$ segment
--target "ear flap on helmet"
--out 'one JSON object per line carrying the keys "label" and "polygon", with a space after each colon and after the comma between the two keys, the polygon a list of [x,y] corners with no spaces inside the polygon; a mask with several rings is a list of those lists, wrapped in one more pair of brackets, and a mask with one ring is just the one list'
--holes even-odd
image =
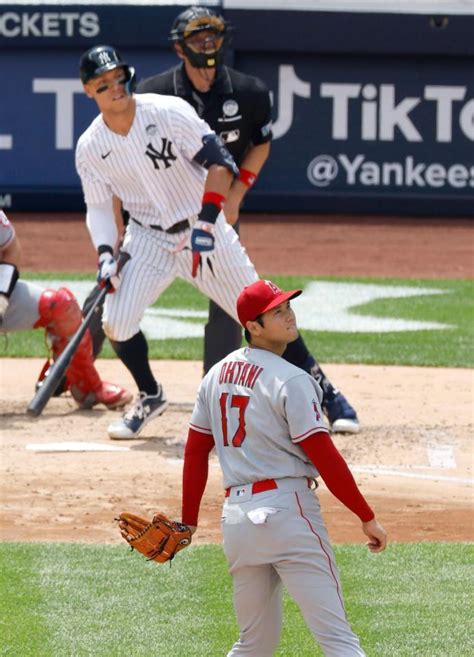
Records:
{"label": "ear flap on helmet", "polygon": [[124,67],[126,74],[126,80],[125,89],[126,93],[130,96],[134,93],[136,86],[136,72],[135,68],[130,66]]}

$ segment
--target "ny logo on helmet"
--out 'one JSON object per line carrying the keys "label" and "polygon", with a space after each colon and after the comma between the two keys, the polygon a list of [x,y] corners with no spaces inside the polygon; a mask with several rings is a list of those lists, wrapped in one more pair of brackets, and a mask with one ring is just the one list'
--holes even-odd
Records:
{"label": "ny logo on helmet", "polygon": [[101,64],[104,65],[112,61],[112,60],[109,53],[105,51],[103,51],[98,54],[98,58]]}
{"label": "ny logo on helmet", "polygon": [[155,169],[160,169],[159,162],[164,163],[165,168],[169,168],[171,166],[170,161],[177,160],[176,155],[173,154],[172,149],[172,142],[163,136],[161,139],[162,143],[162,148],[160,152],[154,148],[151,142],[147,145],[147,149],[145,153],[152,161]]}

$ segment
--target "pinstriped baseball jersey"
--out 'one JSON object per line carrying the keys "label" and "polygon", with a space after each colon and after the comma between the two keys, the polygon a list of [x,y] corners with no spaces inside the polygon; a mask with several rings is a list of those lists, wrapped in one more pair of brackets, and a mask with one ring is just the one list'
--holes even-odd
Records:
{"label": "pinstriped baseball jersey", "polygon": [[[96,118],[80,139],[76,151],[77,168],[81,177],[87,205],[100,205],[116,193],[131,216],[121,249],[131,256],[121,272],[121,284],[114,294],[108,295],[104,305],[103,324],[106,335],[113,341],[125,342],[137,334],[145,311],[177,277],[184,278],[236,318],[236,299],[243,287],[259,278],[234,230],[226,222],[222,211],[215,225],[215,248],[211,253],[202,255],[202,266],[196,277],[192,277],[191,229],[201,208],[207,170],[193,161],[194,155],[203,147],[202,137],[213,132],[187,102],[179,98],[150,94],[135,96],[136,110],[132,125],[126,137],[113,132],[105,125],[102,115]],[[184,219],[188,220],[188,225],[180,231],[164,232]],[[160,226],[162,230],[154,230],[149,226]],[[116,221],[110,212],[110,222]]]}
{"label": "pinstriped baseball jersey", "polygon": [[176,97],[151,94],[135,95],[136,112],[132,127],[126,136],[118,134],[108,128],[100,114],[79,139],[76,150],[76,168],[81,178],[86,204],[93,205],[105,202],[115,194],[121,199],[125,210],[144,225],[159,225],[165,229],[182,220],[198,213],[201,208],[202,194],[207,173],[205,169],[191,160],[202,147],[202,137],[213,132],[206,122],[199,118],[194,109],[184,100]]}
{"label": "pinstriped baseball jersey", "polygon": [[321,409],[322,391],[316,381],[308,374],[270,351],[254,348],[245,348],[235,351],[212,368],[201,383],[190,423],[192,428],[204,433],[213,433],[217,453],[223,471],[224,487],[264,480],[269,478],[278,479],[287,477],[318,476],[317,470],[298,446],[298,442],[319,431],[326,431]]}
{"label": "pinstriped baseball jersey", "polygon": [[12,243],[15,237],[15,231],[13,226],[3,211],[0,210],[0,250],[5,249]]}

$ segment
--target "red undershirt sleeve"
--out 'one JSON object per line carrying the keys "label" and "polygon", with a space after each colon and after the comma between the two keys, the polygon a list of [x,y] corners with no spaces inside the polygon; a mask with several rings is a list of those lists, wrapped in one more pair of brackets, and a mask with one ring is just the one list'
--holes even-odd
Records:
{"label": "red undershirt sleeve", "polygon": [[360,491],[348,466],[327,432],[318,432],[297,443],[316,467],[331,493],[364,522],[372,520],[375,515]]}
{"label": "red undershirt sleeve", "polygon": [[182,482],[183,486],[182,509],[182,522],[192,526],[197,526],[200,504],[207,483],[209,455],[214,446],[214,439],[212,435],[202,433],[194,429],[190,428],[185,449]]}

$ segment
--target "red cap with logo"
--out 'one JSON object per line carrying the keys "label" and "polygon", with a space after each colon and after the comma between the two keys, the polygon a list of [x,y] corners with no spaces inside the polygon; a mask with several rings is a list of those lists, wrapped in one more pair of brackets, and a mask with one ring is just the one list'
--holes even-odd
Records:
{"label": "red cap with logo", "polygon": [[272,309],[288,300],[292,299],[298,296],[302,293],[302,289],[285,292],[269,280],[260,280],[244,288],[237,300],[237,311],[240,322],[245,329],[247,321],[255,321],[258,316]]}

